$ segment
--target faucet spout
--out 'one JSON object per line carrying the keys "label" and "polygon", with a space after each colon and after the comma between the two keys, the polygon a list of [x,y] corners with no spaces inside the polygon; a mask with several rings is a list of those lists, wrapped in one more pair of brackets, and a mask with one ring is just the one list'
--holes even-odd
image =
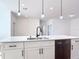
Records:
{"label": "faucet spout", "polygon": [[36,37],[40,36],[42,32],[42,30],[41,26],[38,26],[36,29]]}

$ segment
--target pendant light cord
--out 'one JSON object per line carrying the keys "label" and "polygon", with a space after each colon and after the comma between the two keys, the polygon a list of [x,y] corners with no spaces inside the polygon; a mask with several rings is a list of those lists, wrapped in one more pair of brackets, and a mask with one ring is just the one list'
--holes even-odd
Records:
{"label": "pendant light cord", "polygon": [[18,0],[18,12],[20,12],[20,0]]}
{"label": "pendant light cord", "polygon": [[44,14],[44,0],[42,0],[42,14]]}
{"label": "pendant light cord", "polygon": [[63,11],[62,8],[62,0],[61,1],[61,16],[63,16],[62,11]]}

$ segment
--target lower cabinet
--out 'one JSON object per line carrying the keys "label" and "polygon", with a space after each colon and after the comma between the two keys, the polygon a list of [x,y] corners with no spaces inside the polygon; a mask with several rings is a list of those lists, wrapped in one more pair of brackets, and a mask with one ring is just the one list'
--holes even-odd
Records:
{"label": "lower cabinet", "polygon": [[41,59],[55,59],[55,51],[54,46],[50,46],[42,48],[44,49],[43,56],[43,58]]}
{"label": "lower cabinet", "polygon": [[39,41],[35,42],[27,42],[21,43],[23,42],[19,43],[15,42],[17,43],[3,43],[2,45],[2,49],[1,54],[2,52],[2,58],[0,59],[55,59],[55,46],[54,41]]}
{"label": "lower cabinet", "polygon": [[3,59],[23,59],[24,55],[23,57],[22,49],[18,49],[14,50],[7,50],[3,51]]}
{"label": "lower cabinet", "polygon": [[78,40],[75,39],[73,40],[62,40],[50,41],[46,41],[32,42],[24,42],[24,45],[23,42],[19,43],[15,42],[17,43],[3,43],[1,47],[2,47],[1,50],[0,55],[0,59],[79,59],[79,40],[77,39]]}
{"label": "lower cabinet", "polygon": [[37,48],[38,47],[34,48],[29,48],[24,51],[26,51],[25,54],[25,59],[55,59],[55,55],[54,52],[55,54],[54,50],[54,46],[49,46],[45,47],[41,47]]}
{"label": "lower cabinet", "polygon": [[25,59],[40,59],[39,48],[29,48],[25,50]]}
{"label": "lower cabinet", "polygon": [[77,39],[73,40],[71,40],[71,59],[79,59],[79,40]]}

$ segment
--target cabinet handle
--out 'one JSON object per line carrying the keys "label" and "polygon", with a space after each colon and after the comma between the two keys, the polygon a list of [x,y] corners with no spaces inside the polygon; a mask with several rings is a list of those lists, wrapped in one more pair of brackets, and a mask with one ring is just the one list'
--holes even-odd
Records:
{"label": "cabinet handle", "polygon": [[71,47],[72,51],[73,49],[73,44]]}
{"label": "cabinet handle", "polygon": [[16,45],[11,45],[8,47],[16,47]]}
{"label": "cabinet handle", "polygon": [[43,54],[43,48],[40,48],[39,50],[39,54]]}
{"label": "cabinet handle", "polygon": [[41,50],[41,54],[43,54],[43,47]]}
{"label": "cabinet handle", "polygon": [[39,54],[41,54],[41,49],[39,49]]}
{"label": "cabinet handle", "polygon": [[57,42],[57,44],[61,45],[63,43],[61,42]]}
{"label": "cabinet handle", "polygon": [[75,41],[75,42],[79,42],[79,41]]}
{"label": "cabinet handle", "polygon": [[24,51],[22,49],[22,56],[24,56]]}

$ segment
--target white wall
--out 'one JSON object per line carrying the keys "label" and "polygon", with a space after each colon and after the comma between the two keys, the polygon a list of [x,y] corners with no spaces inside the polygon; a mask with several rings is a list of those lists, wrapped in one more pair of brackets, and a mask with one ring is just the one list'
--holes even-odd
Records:
{"label": "white wall", "polygon": [[11,12],[11,36],[15,36],[15,29],[17,17],[14,12]]}
{"label": "white wall", "polygon": [[10,11],[6,5],[2,3],[4,2],[0,1],[0,38],[7,36],[10,36],[10,23],[11,25],[10,18]]}
{"label": "white wall", "polygon": [[78,36],[79,36],[79,18],[75,19],[72,19],[71,22],[71,35]]}
{"label": "white wall", "polygon": [[48,20],[46,24],[45,24],[48,30],[45,32],[48,32],[49,35],[70,35],[70,20],[67,20],[63,19],[65,20],[55,19],[52,19]]}
{"label": "white wall", "polygon": [[26,18],[21,17],[17,17],[15,24],[15,36],[28,36],[32,35],[30,36],[36,35],[36,29],[38,25],[39,27],[40,22],[39,24],[39,19]]}
{"label": "white wall", "polygon": [[64,20],[57,19],[53,21],[53,23],[54,31],[53,29],[54,35],[69,35],[70,33],[70,20],[68,20],[64,19]]}

